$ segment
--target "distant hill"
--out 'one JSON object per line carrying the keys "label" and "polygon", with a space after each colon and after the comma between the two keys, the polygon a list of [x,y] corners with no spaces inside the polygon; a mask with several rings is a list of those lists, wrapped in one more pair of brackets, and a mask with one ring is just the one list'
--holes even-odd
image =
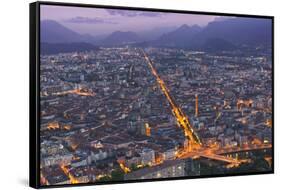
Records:
{"label": "distant hill", "polygon": [[134,43],[139,42],[142,40],[136,33],[129,31],[125,32],[121,31],[116,31],[110,34],[110,35],[100,42],[100,44],[105,45],[118,45]]}
{"label": "distant hill", "polygon": [[157,39],[163,35],[163,34],[168,33],[177,29],[179,27],[173,26],[164,26],[162,27],[154,27],[148,30],[142,31],[141,31],[137,34],[145,41],[151,41]]}
{"label": "distant hill", "polygon": [[99,48],[93,44],[95,41],[94,37],[90,35],[82,35],[71,30],[57,22],[52,20],[43,20],[40,27],[41,37],[40,35],[41,47],[40,45],[41,54],[55,54],[60,53],[79,52],[92,50],[96,50]]}
{"label": "distant hill", "polygon": [[61,53],[79,52],[94,50],[98,50],[98,47],[95,46],[91,44],[82,42],[74,42],[72,43],[41,43],[40,50],[42,55],[56,54]]}
{"label": "distant hill", "polygon": [[190,42],[196,34],[197,34],[203,29],[197,25],[189,26],[185,24],[175,30],[168,33],[164,34],[154,42],[156,45],[169,46],[176,46],[183,47],[190,46]]}
{"label": "distant hill", "polygon": [[161,37],[154,41],[145,43],[145,45],[152,46],[158,46],[181,47],[194,49],[211,50],[229,50],[234,49],[241,45],[271,45],[271,20],[267,19],[251,18],[230,18],[232,19],[217,20],[209,23],[206,27],[202,28],[196,25],[194,26],[183,25],[171,32],[162,35]]}
{"label": "distant hill", "polygon": [[42,21],[41,22],[41,26],[40,30],[41,34],[41,42],[52,43],[62,43],[79,42],[83,41],[83,37],[79,34],[67,28],[55,21],[51,20],[44,20]]}
{"label": "distant hill", "polygon": [[240,45],[244,44],[249,45],[271,45],[271,20],[267,19],[257,18],[232,18],[227,20],[219,21],[215,21],[210,23],[199,33],[194,37],[193,42],[196,42],[200,44],[204,44],[208,39],[217,39],[219,38],[229,42],[236,45]]}

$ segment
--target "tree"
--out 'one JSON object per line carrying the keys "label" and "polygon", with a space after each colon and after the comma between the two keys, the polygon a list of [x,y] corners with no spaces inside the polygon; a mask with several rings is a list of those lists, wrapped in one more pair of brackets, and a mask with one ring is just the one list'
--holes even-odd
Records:
{"label": "tree", "polygon": [[131,169],[131,171],[136,171],[138,168],[136,164],[134,163],[132,163],[130,167]]}

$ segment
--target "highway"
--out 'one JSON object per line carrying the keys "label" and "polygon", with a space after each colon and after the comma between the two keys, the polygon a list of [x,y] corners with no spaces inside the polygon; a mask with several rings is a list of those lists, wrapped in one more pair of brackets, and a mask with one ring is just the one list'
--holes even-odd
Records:
{"label": "highway", "polygon": [[199,137],[194,130],[190,123],[188,118],[183,112],[179,106],[177,106],[177,105],[170,94],[168,89],[166,86],[165,82],[161,79],[153,65],[152,61],[150,59],[147,55],[143,49],[142,51],[144,57],[151,70],[153,75],[154,75],[161,90],[164,94],[168,101],[171,107],[173,115],[174,115],[176,119],[179,126],[184,129],[184,134],[189,140],[193,147],[199,147],[202,145],[201,141]]}

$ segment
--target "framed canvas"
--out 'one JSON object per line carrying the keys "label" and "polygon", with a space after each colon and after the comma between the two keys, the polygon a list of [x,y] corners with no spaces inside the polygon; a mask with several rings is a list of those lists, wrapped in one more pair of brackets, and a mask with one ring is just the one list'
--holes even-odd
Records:
{"label": "framed canvas", "polygon": [[274,18],[270,16],[252,15],[143,8],[47,2],[30,3],[30,186],[36,188],[60,187],[167,180],[261,174],[274,173],[274,76]]}

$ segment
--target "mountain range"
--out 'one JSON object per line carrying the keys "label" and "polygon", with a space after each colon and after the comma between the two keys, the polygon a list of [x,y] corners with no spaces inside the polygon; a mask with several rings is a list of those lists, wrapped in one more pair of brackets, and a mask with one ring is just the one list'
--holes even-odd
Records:
{"label": "mountain range", "polygon": [[165,46],[178,47],[176,46],[184,47],[191,41],[196,34],[201,33],[199,32],[203,29],[197,25],[189,26],[185,24],[175,30],[168,33],[164,34],[154,41],[153,42],[152,44],[156,45]]}
{"label": "mountain range", "polygon": [[83,36],[78,33],[75,32],[62,25],[55,21],[51,20],[43,20],[45,21],[41,21],[40,26],[40,38],[41,42],[48,43],[62,43],[79,42],[83,41]]}
{"label": "mountain range", "polygon": [[122,32],[124,31],[117,31],[112,33],[104,39],[99,42],[98,43],[102,45],[118,45],[134,43],[140,42],[144,39],[142,39],[135,33],[130,31]]}
{"label": "mountain range", "polygon": [[[252,46],[263,45],[271,45],[271,19],[255,18],[241,18],[235,17],[230,19],[216,20],[211,22],[204,27],[201,27],[197,25],[189,26],[185,24],[174,29],[172,28],[167,28],[166,32],[162,30],[161,35],[155,35],[156,31],[147,31],[144,35],[130,31],[115,31],[108,35],[96,36],[85,34],[80,34],[72,30],[53,20],[45,20],[41,21],[41,42],[48,44],[47,47],[52,46],[49,44],[60,44],[60,45],[72,43],[83,43],[84,48],[86,43],[93,45],[93,49],[97,46],[116,46],[132,44],[136,45],[145,46],[175,47],[195,49],[212,50],[230,50],[235,49],[242,45]],[[149,39],[149,32],[151,32],[151,36]],[[87,47],[91,47],[88,44]]]}

